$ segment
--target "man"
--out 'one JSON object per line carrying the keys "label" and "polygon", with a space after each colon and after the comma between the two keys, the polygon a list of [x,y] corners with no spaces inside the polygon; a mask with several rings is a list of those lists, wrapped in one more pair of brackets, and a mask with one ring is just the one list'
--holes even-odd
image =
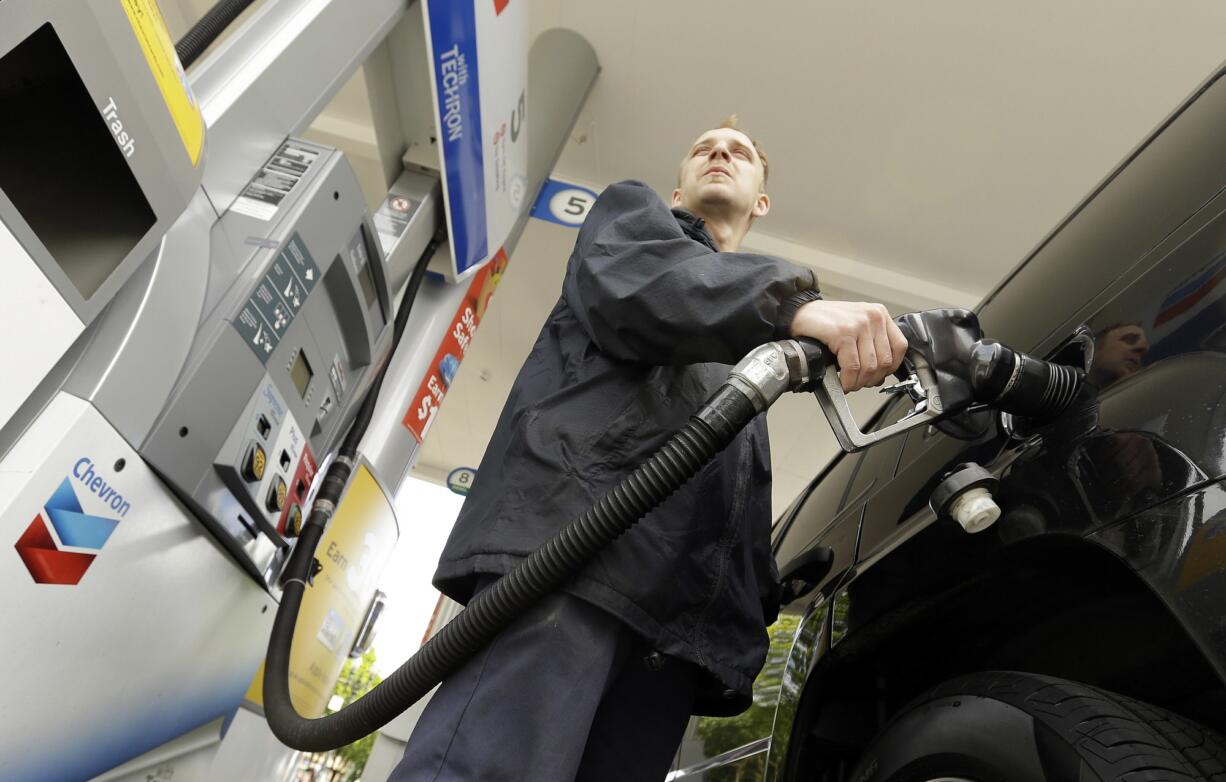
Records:
{"label": "man", "polygon": [[[907,343],[881,305],[821,301],[814,273],[779,259],[736,252],[753,222],[769,212],[766,156],[732,119],[697,139],[682,162],[671,210],[643,183],[624,182],[605,189],[582,227],[566,271],[562,293],[514,384],[475,480],[439,563],[434,584],[461,603],[510,569],[649,457],[726,378],[731,365],[759,344],[790,336],[813,336],[835,351],[847,391],[879,383],[900,364]],[[778,575],[769,549],[770,467],[765,418],[760,416],[700,473],[604,551],[560,591],[528,612],[440,687],[417,724],[394,780],[659,780],[664,777],[691,713],[732,715],[749,706],[751,685],[766,656],[766,628],[778,611]]]}
{"label": "man", "polygon": [[[1125,506],[1136,507],[1140,504],[1153,503],[1154,491],[1160,488],[1162,481],[1162,467],[1154,441],[1146,433],[1125,431],[1112,433],[1091,441],[1087,446],[1101,463],[1114,465],[1117,471],[1111,478],[1114,490],[1111,501],[1119,504],[1119,512],[1127,512]],[[1095,337],[1093,359],[1086,379],[1100,392],[1142,370],[1144,358],[1150,347],[1145,330],[1139,323],[1114,323],[1100,330]]]}
{"label": "man", "polygon": [[1145,331],[1138,323],[1117,323],[1104,328],[1096,335],[1093,360],[1087,378],[1101,390],[1141,370],[1143,357],[1150,348]]}

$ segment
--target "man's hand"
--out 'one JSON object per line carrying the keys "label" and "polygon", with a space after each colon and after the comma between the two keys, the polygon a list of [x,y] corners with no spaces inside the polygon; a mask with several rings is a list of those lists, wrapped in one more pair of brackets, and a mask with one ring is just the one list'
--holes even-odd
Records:
{"label": "man's hand", "polygon": [[1113,458],[1123,478],[1124,491],[1131,491],[1131,496],[1135,497],[1144,490],[1160,488],[1162,481],[1162,473],[1157,451],[1152,441],[1145,435],[1135,432],[1124,432],[1112,435],[1108,440],[1111,444]]}
{"label": "man's hand", "polygon": [[823,343],[834,355],[840,368],[841,385],[845,392],[878,385],[900,365],[905,355],[908,343],[883,305],[868,303],[819,300],[807,303],[799,308],[791,323],[790,332],[793,337],[808,337]]}

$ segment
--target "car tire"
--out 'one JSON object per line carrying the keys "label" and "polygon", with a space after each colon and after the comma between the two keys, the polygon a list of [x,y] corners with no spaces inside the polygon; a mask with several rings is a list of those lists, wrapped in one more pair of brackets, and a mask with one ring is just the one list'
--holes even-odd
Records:
{"label": "car tire", "polygon": [[1186,782],[1226,782],[1226,743],[1220,735],[1152,705],[1072,681],[1026,673],[987,672],[958,677],[939,685],[904,707],[868,747],[848,782],[924,782],[948,779],[981,782],[1084,782],[1088,780]]}

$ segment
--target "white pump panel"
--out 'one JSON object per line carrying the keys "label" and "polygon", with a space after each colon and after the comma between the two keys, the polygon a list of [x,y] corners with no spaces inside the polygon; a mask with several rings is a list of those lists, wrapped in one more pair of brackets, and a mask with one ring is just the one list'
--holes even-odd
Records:
{"label": "white pump panel", "polygon": [[0,426],[9,419],[84,329],[83,323],[4,223],[0,221],[0,266],[5,272],[5,280],[0,286],[0,334],[4,335],[0,354],[5,382],[0,383]]}
{"label": "white pump panel", "polygon": [[22,711],[0,731],[0,780],[85,780],[202,725],[232,714],[258,669],[272,621],[272,598],[216,545],[157,476],[91,404],[63,392],[54,397],[0,463],[0,580],[7,634],[2,653],[7,664],[25,673],[6,683],[3,707]]}

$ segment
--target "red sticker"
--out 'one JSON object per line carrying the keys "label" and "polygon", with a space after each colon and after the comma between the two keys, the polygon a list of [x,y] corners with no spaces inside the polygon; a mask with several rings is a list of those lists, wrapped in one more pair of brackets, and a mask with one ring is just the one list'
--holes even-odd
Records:
{"label": "red sticker", "polygon": [[508,262],[505,251],[501,248],[492,259],[475,274],[444,338],[422,381],[418,391],[403,418],[403,423],[419,442],[423,440],[451,383]]}
{"label": "red sticker", "polygon": [[287,497],[276,526],[277,532],[284,535],[291,510],[296,506],[300,508],[298,512],[305,515],[307,509],[305,501],[315,476],[317,466],[309,447],[304,445],[303,453],[300,459],[291,482],[287,490]]}

